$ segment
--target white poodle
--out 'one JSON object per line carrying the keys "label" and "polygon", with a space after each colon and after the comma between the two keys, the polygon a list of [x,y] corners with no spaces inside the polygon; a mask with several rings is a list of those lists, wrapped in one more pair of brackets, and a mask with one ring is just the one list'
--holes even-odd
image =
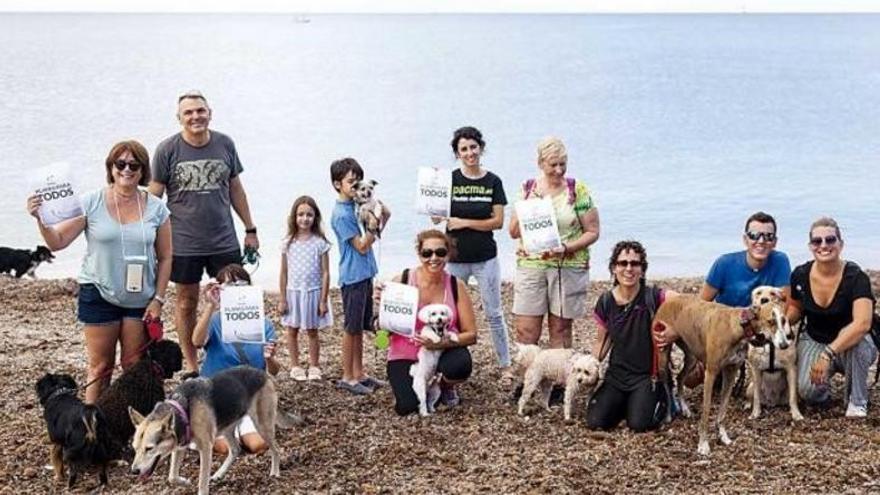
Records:
{"label": "white poodle", "polygon": [[[421,416],[426,416],[435,410],[434,406],[440,395],[440,388],[439,384],[441,377],[436,371],[442,350],[428,350],[425,346],[421,346],[418,353],[418,361],[411,366],[410,374],[413,378],[413,389],[419,400],[419,412]],[[430,304],[423,307],[416,316],[425,324],[419,335],[433,342],[440,342],[443,336],[447,333],[452,311],[446,304]],[[454,342],[458,342],[458,335],[454,333],[448,333],[449,339]]]}
{"label": "white poodle", "polygon": [[544,408],[549,411],[549,401],[553,385],[565,385],[564,408],[564,417],[566,422],[571,421],[571,412],[573,400],[578,391],[586,387],[592,392],[599,385],[601,378],[600,363],[596,358],[589,354],[578,353],[572,349],[545,349],[537,353],[525,372],[522,394],[519,401],[519,414],[524,416],[526,404],[537,388],[541,389]]}

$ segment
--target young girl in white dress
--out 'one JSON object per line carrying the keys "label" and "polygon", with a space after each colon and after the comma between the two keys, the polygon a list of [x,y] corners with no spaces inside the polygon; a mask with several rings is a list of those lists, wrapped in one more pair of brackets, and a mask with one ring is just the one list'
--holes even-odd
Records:
{"label": "young girl in white dress", "polygon": [[[301,196],[295,200],[288,218],[288,232],[282,244],[280,279],[280,291],[282,295],[279,309],[282,315],[281,323],[288,331],[288,346],[291,362],[290,377],[298,381],[323,379],[319,363],[319,341],[318,330],[332,325],[332,312],[328,306],[329,288],[329,254],[330,244],[325,237],[321,224],[321,214],[314,200],[308,196]],[[300,329],[304,329],[308,335],[309,351],[309,365],[307,370],[300,366],[298,337]]]}

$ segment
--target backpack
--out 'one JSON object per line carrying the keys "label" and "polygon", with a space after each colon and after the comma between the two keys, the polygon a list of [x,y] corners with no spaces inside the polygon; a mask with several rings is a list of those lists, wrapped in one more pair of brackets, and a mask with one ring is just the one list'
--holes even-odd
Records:
{"label": "backpack", "polygon": [[[458,301],[458,293],[457,278],[453,275],[450,274],[451,291],[452,293],[454,303],[457,305]],[[409,268],[407,268],[402,271],[401,278],[400,282],[404,284],[408,284],[409,276]]]}
{"label": "backpack", "polygon": [[[576,180],[573,178],[566,178],[566,184],[568,192],[568,202],[570,205],[574,205],[576,200]],[[529,195],[534,191],[536,184],[536,178],[530,178],[523,183],[523,199],[528,199]]]}

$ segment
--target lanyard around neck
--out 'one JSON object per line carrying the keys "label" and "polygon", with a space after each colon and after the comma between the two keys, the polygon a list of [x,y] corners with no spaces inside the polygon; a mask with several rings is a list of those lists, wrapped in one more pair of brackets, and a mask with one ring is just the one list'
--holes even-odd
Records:
{"label": "lanyard around neck", "polygon": [[[114,191],[111,186],[114,196],[114,202],[117,215],[117,221],[120,227],[120,234],[121,238],[123,259],[127,258],[125,250],[125,240],[124,227],[125,225],[122,220],[118,203],[118,196],[115,190]],[[140,191],[138,190],[135,195],[138,205],[139,219],[141,226],[142,235],[143,257],[145,260],[147,257],[146,237],[143,217],[143,212],[141,208],[140,195]]]}

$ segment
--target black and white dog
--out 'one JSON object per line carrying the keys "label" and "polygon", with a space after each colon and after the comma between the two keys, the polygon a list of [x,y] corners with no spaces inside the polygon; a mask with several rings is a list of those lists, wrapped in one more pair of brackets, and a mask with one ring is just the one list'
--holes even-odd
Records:
{"label": "black and white dog", "polygon": [[15,278],[21,278],[25,273],[36,279],[35,271],[39,264],[43,262],[51,263],[55,257],[47,247],[43,246],[37,246],[35,250],[17,249],[4,247],[0,247],[0,273],[8,273],[12,274],[13,270]]}
{"label": "black and white dog", "polygon": [[[418,361],[411,366],[410,374],[413,378],[413,389],[419,400],[419,412],[421,416],[426,416],[435,410],[434,405],[440,395],[440,377],[437,373],[437,367],[442,350],[428,350],[422,345],[418,352]],[[448,333],[450,341],[458,342],[458,334],[448,332],[451,315],[451,310],[446,304],[430,304],[423,307],[418,313],[418,317],[424,324],[420,335],[436,343],[441,341],[442,337]]]}

